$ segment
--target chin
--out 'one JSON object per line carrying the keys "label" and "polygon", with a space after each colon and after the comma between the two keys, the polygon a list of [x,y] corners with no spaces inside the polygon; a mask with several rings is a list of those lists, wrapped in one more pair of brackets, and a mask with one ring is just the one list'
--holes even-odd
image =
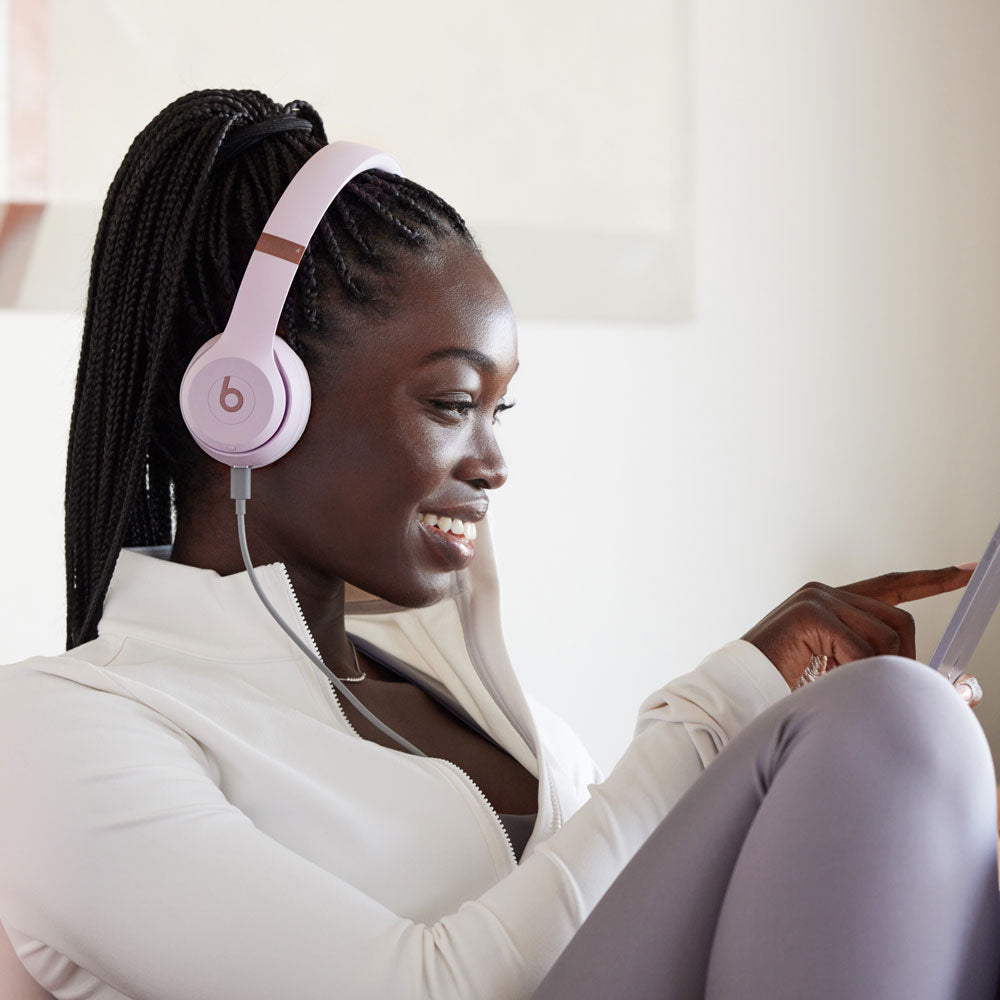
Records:
{"label": "chin", "polygon": [[451,574],[447,573],[436,577],[432,580],[409,581],[402,583],[397,579],[387,585],[381,582],[371,580],[361,581],[350,581],[355,588],[367,594],[403,608],[423,608],[437,603],[447,597],[451,588]]}

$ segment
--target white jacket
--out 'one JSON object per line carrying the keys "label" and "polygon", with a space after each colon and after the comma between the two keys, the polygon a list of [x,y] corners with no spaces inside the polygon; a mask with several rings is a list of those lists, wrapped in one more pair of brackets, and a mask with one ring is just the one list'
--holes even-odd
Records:
{"label": "white jacket", "polygon": [[[518,865],[495,811],[465,773],[442,759],[420,758],[358,738],[347,724],[326,678],[284,635],[258,602],[245,573],[225,577],[131,551],[121,553],[97,639],[60,656],[0,667],[0,918],[25,966],[55,997],[158,1000],[527,999],[618,873],[680,796],[735,733],[789,689],[771,663],[749,643],[734,641],[642,703],[634,740],[605,781],[566,723],[525,695],[508,661],[500,631],[498,588],[488,532],[482,532],[473,567],[456,577],[450,597],[427,609],[403,610],[374,601],[349,608],[349,631],[410,666],[416,679],[446,695],[539,779],[538,823]],[[265,591],[288,620],[307,633],[282,565],[258,570]]]}

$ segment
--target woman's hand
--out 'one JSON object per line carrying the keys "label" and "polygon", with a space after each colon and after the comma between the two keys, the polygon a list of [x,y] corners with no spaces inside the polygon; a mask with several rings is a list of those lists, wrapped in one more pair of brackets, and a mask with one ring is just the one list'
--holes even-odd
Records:
{"label": "woman's hand", "polygon": [[892,573],[836,588],[817,583],[808,583],[741,637],[763,651],[792,689],[798,685],[813,656],[826,657],[828,668],[878,654],[893,654],[915,658],[915,630],[913,616],[895,606],[902,603],[963,588],[971,579],[975,563],[960,567]]}

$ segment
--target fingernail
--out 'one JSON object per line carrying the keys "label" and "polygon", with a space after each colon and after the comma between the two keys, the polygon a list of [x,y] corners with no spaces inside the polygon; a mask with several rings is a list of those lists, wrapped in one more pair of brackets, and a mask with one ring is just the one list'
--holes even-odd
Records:
{"label": "fingernail", "polygon": [[965,563],[957,566],[958,569],[965,571],[970,571],[975,570],[976,566],[978,565],[978,561],[971,562]]}

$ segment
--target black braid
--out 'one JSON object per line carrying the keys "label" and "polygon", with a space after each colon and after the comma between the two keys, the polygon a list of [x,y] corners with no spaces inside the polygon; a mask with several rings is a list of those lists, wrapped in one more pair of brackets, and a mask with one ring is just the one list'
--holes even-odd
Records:
{"label": "black braid", "polygon": [[[65,503],[68,649],[94,638],[111,574],[122,546],[169,544],[175,512],[197,497],[206,461],[182,424],[177,399],[182,374],[197,348],[224,327],[246,264],[268,215],[297,169],[327,141],[321,117],[308,103],[297,101],[281,106],[257,91],[205,90],[183,96],[164,109],[133,141],[109,189],[95,243],[68,450]],[[308,366],[320,361],[322,343],[347,333],[361,313],[387,314],[393,307],[391,278],[408,253],[427,255],[436,241],[449,240],[479,249],[460,215],[441,198],[412,181],[372,169],[354,178],[337,198],[305,252],[282,315],[285,336]],[[217,166],[219,147],[245,124],[291,115],[310,122],[312,129],[270,134]]]}

